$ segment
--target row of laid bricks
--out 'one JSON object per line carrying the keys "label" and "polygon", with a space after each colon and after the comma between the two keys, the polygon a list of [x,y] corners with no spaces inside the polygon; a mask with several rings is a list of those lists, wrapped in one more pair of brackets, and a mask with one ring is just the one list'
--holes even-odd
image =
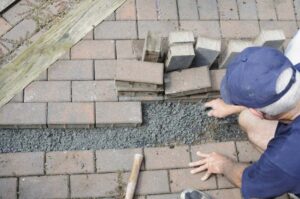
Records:
{"label": "row of laid bricks", "polygon": [[196,151],[209,152],[213,151],[225,154],[234,159],[245,162],[255,161],[259,158],[260,154],[249,142],[244,141],[242,142],[231,142],[213,143],[191,146],[177,146],[173,148],[165,147],[155,148],[114,150],[86,151],[52,152],[14,153],[0,154],[0,195],[9,192],[4,188],[11,183],[11,190],[15,192],[18,181],[20,198],[34,198],[34,196],[57,198],[64,197],[68,197],[68,184],[70,180],[70,192],[72,197],[104,197],[116,195],[115,188],[120,185],[127,182],[128,176],[128,172],[131,168],[133,157],[135,153],[140,153],[144,154],[145,158],[137,191],[137,195],[175,193],[179,192],[188,187],[193,187],[199,189],[205,190],[229,188],[235,188],[223,176],[211,177],[207,182],[202,182],[199,177],[204,174],[191,175],[188,166],[188,162],[197,160]]}
{"label": "row of laid bricks", "polygon": [[[228,0],[224,1],[220,0],[147,0],[128,0],[125,4],[118,9],[115,13],[110,16],[107,20],[179,20],[215,20],[219,19],[224,20],[257,20],[255,19],[264,20],[291,20],[300,19],[300,0],[287,0],[283,1],[265,0],[250,0],[246,1],[240,0]],[[15,25],[25,18],[28,13],[26,11],[30,11],[30,7],[25,0],[22,1],[4,13],[3,16],[11,25]]]}

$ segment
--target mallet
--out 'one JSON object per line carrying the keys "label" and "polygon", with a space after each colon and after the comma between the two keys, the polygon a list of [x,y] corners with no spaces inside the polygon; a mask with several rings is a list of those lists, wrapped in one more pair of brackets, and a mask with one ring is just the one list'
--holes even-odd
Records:
{"label": "mallet", "polygon": [[140,169],[143,159],[143,155],[139,154],[135,154],[133,164],[131,173],[129,179],[126,191],[125,199],[133,199],[138,178]]}

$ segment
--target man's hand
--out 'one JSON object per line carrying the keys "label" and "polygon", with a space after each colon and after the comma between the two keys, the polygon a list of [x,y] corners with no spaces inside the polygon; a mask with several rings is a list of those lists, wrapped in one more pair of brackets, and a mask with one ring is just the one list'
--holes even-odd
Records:
{"label": "man's hand", "polygon": [[229,158],[225,156],[214,152],[209,154],[202,153],[199,151],[198,150],[197,155],[203,158],[198,161],[194,162],[192,162],[188,165],[191,167],[197,167],[191,170],[192,175],[193,174],[200,173],[198,172],[206,171],[206,174],[200,179],[203,181],[207,180],[212,174],[222,174],[226,171],[225,170],[233,166],[233,161]]}
{"label": "man's hand", "polygon": [[217,118],[223,118],[228,116],[234,114],[238,113],[245,109],[245,107],[241,106],[236,106],[227,104],[221,99],[217,99],[210,101],[204,104],[204,105],[206,108],[210,108],[213,109],[208,112],[208,116],[213,116]]}

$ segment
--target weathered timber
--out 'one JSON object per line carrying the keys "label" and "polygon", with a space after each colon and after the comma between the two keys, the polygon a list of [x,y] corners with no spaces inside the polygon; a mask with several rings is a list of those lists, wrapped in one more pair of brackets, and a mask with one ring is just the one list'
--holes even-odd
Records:
{"label": "weathered timber", "polygon": [[83,0],[60,21],[54,25],[17,57],[9,63],[0,69],[0,107],[7,103],[14,95],[18,93],[34,80],[45,70],[65,53],[69,49],[75,44],[97,25],[101,22],[125,2],[127,0]]}

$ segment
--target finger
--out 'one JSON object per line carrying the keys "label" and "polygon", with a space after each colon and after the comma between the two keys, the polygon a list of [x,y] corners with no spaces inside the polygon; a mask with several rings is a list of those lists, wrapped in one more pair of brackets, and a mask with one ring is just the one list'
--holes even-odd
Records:
{"label": "finger", "polygon": [[206,163],[205,165],[203,165],[195,169],[191,170],[191,174],[195,174],[201,172],[205,170],[207,170],[208,167]]}
{"label": "finger", "polygon": [[196,153],[196,154],[201,157],[207,158],[208,156],[209,158],[209,154],[203,153],[199,151]]}
{"label": "finger", "polygon": [[204,159],[194,162],[189,163],[190,168],[191,167],[200,166],[206,163],[206,159]]}
{"label": "finger", "polygon": [[207,171],[205,175],[201,178],[202,181],[206,181],[211,175],[211,172]]}

